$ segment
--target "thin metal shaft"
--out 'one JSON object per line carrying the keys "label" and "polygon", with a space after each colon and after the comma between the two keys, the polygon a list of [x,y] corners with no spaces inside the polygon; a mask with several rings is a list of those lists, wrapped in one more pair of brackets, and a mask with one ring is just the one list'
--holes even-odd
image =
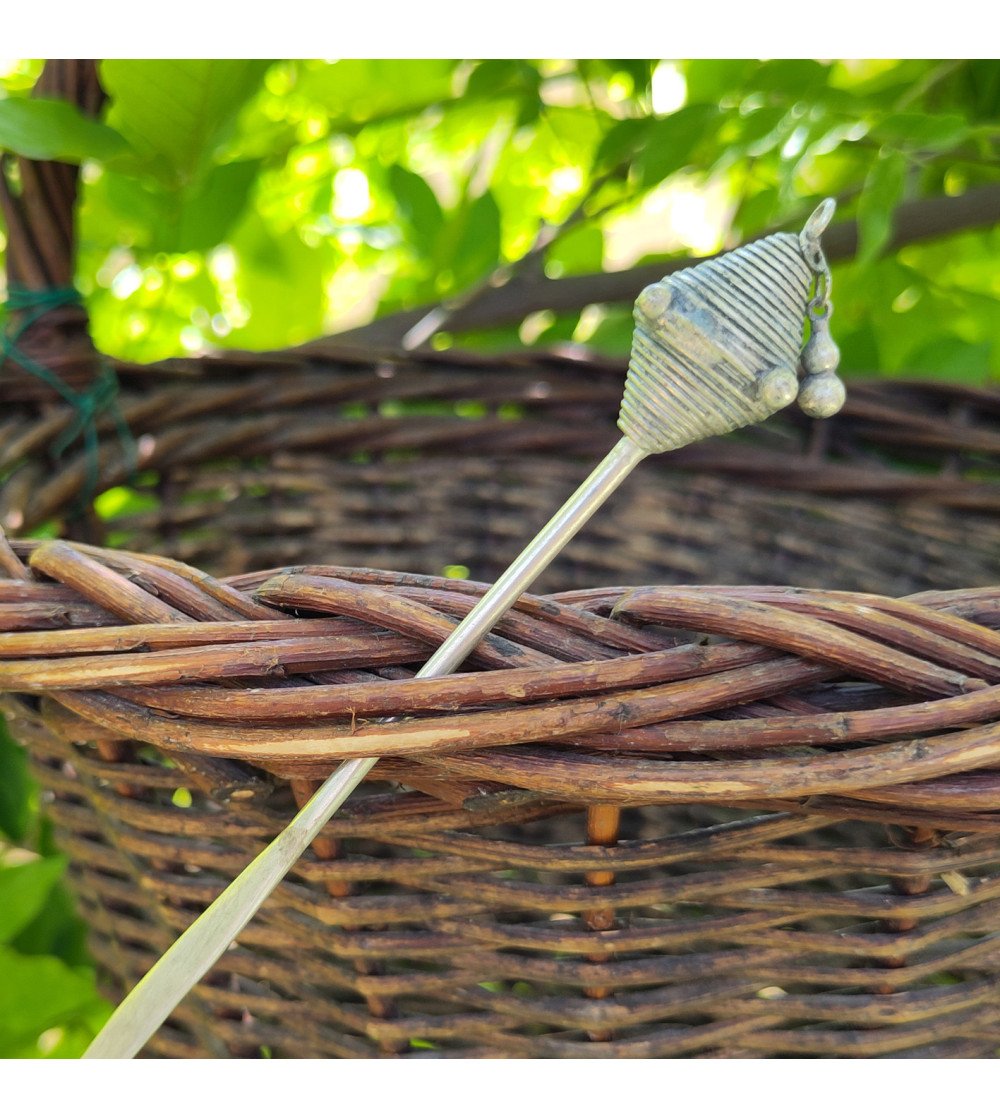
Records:
{"label": "thin metal shaft", "polygon": [[[342,764],[323,784],[280,835],[256,857],[229,887],[197,918],[126,997],[83,1056],[87,1058],[128,1058],[136,1055],[197,981],[216,963],[329,820],[379,759],[361,758]],[[483,638],[648,453],[625,436],[618,443],[463,620],[416,675],[423,678],[448,674],[461,664]]]}

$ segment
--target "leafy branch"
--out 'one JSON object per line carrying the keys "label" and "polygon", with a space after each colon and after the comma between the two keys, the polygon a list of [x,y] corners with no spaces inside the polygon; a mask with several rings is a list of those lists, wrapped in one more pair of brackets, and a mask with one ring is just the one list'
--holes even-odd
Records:
{"label": "leafy branch", "polygon": [[[449,327],[455,330],[480,329],[520,320],[538,310],[574,311],[594,302],[631,302],[642,288],[668,274],[696,264],[700,258],[679,257],[613,273],[592,273],[554,279],[532,276],[500,288],[480,285],[473,299],[467,301],[450,316]],[[892,250],[921,241],[971,229],[988,228],[1000,222],[1000,184],[977,188],[959,197],[940,196],[902,203],[893,213],[886,247]],[[395,345],[406,331],[433,311],[431,307],[383,317],[366,326],[341,333],[338,337],[356,344]],[[851,260],[857,255],[860,238],[857,220],[833,223],[824,236],[825,253],[832,262]]]}

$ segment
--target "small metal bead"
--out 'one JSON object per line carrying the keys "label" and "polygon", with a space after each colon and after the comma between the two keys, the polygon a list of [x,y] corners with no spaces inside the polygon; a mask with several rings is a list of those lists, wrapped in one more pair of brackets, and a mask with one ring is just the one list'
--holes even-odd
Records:
{"label": "small metal bead", "polygon": [[640,294],[636,302],[636,308],[651,322],[658,320],[671,304],[672,294],[667,283],[662,281],[647,286]]}
{"label": "small metal bead", "polygon": [[799,383],[795,371],[787,366],[779,366],[765,374],[760,382],[759,389],[760,399],[768,409],[776,411],[786,406],[795,400],[799,390]]}
{"label": "small metal bead", "polygon": [[845,386],[835,374],[828,372],[807,377],[803,380],[798,398],[799,404],[804,413],[813,418],[828,418],[836,414],[843,407],[846,397]]}
{"label": "small metal bead", "polygon": [[834,374],[837,370],[840,357],[840,352],[830,333],[828,324],[825,319],[814,319],[811,336],[805,347],[802,357],[803,368],[807,376],[811,375]]}

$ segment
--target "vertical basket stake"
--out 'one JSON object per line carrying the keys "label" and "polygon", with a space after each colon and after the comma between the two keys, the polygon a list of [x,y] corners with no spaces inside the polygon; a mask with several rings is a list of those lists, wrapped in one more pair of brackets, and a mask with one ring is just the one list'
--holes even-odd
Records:
{"label": "vertical basket stake", "polygon": [[[829,334],[830,274],[819,243],[835,207],[829,198],[812,214],[799,236],[781,232],[677,273],[645,288],[636,301],[633,346],[618,423],[623,437],[416,674],[420,679],[452,673],[644,458],[767,419],[797,398],[807,415],[830,417],[843,405],[844,388],[836,376],[837,349]],[[118,1007],[84,1055],[85,1059],[134,1057],[191,988],[215,964],[329,820],[378,761],[375,757],[352,760],[339,766],[276,839],[223,892],[174,943]],[[810,341],[802,348],[804,319],[811,322]]]}

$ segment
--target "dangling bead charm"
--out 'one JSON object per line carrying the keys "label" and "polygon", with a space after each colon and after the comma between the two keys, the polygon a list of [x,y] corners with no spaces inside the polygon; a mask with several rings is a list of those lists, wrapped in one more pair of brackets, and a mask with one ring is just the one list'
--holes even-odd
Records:
{"label": "dangling bead charm", "polygon": [[828,315],[810,315],[811,335],[802,353],[802,363],[805,375],[809,377],[836,373],[840,357],[840,352],[830,333]]}
{"label": "dangling bead charm", "polygon": [[836,374],[840,355],[839,350],[830,333],[827,315],[820,316],[815,314],[811,317],[812,333],[802,355],[802,365],[805,375],[799,391],[799,404],[805,414],[814,418],[829,418],[841,410],[846,398],[845,387]]}
{"label": "dangling bead charm", "polygon": [[798,398],[799,404],[804,413],[813,418],[828,418],[839,412],[845,403],[846,391],[842,381],[833,373],[804,378],[801,385]]}
{"label": "dangling bead charm", "polygon": [[804,376],[798,394],[799,405],[805,414],[814,418],[829,418],[841,410],[846,398],[845,388],[837,375],[840,352],[830,333],[829,320],[833,309],[830,300],[831,278],[829,269],[819,243],[819,236],[832,214],[832,208],[820,207],[807,224],[801,235],[803,251],[816,277],[815,293],[809,305],[810,336],[802,353],[801,365]]}

